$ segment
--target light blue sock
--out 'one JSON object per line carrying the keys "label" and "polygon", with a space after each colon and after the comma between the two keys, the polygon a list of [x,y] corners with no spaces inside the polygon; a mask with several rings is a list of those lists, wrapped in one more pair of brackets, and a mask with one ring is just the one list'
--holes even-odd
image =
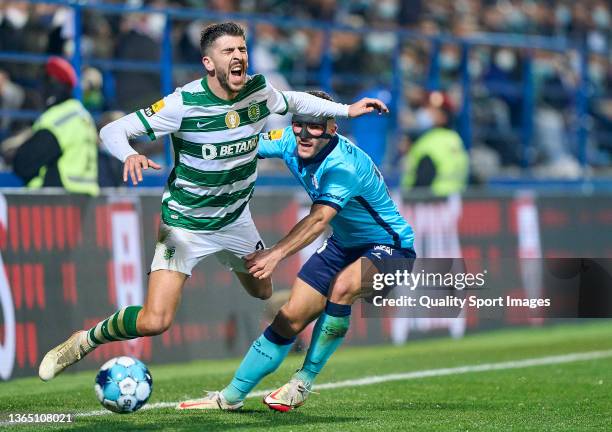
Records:
{"label": "light blue sock", "polygon": [[326,307],[325,311],[318,319],[312,334],[311,343],[302,367],[294,376],[294,377],[302,380],[311,385],[330,357],[342,342],[349,328],[350,320],[351,306],[334,303],[328,301]]}
{"label": "light blue sock", "polygon": [[277,334],[271,327],[267,327],[263,334],[254,342],[242,361],[231,382],[226,388],[222,390],[222,394],[227,401],[231,403],[235,403],[244,400],[249,392],[266,376],[276,370],[286,357],[290,350],[295,338],[287,339]]}

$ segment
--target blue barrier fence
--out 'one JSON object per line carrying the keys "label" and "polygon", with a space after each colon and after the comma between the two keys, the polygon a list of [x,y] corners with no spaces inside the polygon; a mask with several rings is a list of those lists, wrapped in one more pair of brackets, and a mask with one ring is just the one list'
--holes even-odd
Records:
{"label": "blue barrier fence", "polygon": [[[74,10],[74,48],[71,60],[79,75],[82,66],[89,65],[105,71],[127,71],[160,72],[161,94],[169,94],[173,89],[173,70],[200,70],[201,65],[176,63],[173,60],[172,27],[175,20],[196,20],[223,21],[234,20],[246,23],[249,37],[248,44],[251,50],[257,42],[255,27],[259,24],[270,24],[284,29],[307,28],[324,32],[323,52],[319,70],[316,76],[321,88],[332,91],[334,75],[330,40],[333,32],[347,32],[364,36],[373,32],[394,34],[396,48],[391,56],[389,89],[392,95],[391,107],[394,115],[393,125],[399,133],[401,99],[406,83],[401,71],[400,56],[403,45],[412,41],[426,41],[431,47],[427,77],[424,85],[429,91],[441,88],[440,52],[444,44],[451,44],[461,47],[461,61],[458,77],[462,87],[462,101],[458,129],[468,149],[473,144],[472,93],[473,78],[469,69],[470,54],[475,47],[483,46],[519,48],[523,54],[522,87],[520,91],[522,98],[522,115],[521,128],[518,134],[522,148],[521,166],[527,171],[533,162],[534,114],[536,105],[532,67],[534,49],[566,53],[574,50],[580,58],[579,81],[574,99],[574,119],[571,127],[573,140],[577,144],[579,159],[583,167],[587,162],[588,61],[589,53],[586,45],[575,43],[565,38],[499,34],[482,34],[461,38],[444,35],[430,36],[404,29],[387,29],[355,28],[344,25],[250,13],[223,14],[202,9],[133,7],[122,5],[59,0],[32,0],[28,2],[67,6]],[[106,14],[123,14],[130,13],[161,14],[166,17],[161,43],[160,57],[158,62],[131,61],[84,58],[80,50],[83,33],[82,17],[85,10],[91,10]],[[5,51],[0,53],[0,61],[27,63],[44,63],[48,56],[21,52]],[[0,110],[0,116],[24,119],[33,119],[39,114],[33,111]],[[168,165],[172,164],[171,147],[167,142],[165,155]],[[82,99],[82,89],[77,87],[74,95]]]}

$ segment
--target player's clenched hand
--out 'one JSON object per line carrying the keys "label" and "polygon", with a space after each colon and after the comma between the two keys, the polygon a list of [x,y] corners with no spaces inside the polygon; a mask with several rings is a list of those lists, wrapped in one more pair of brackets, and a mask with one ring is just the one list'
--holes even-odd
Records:
{"label": "player's clenched hand", "polygon": [[376,111],[380,114],[386,113],[390,112],[385,103],[378,99],[372,98],[363,98],[349,106],[349,117],[352,118]]}
{"label": "player's clenched hand", "polygon": [[123,181],[126,182],[128,181],[128,175],[131,179],[133,185],[136,185],[143,180],[142,174],[142,170],[148,169],[149,167],[158,170],[162,167],[150,159],[143,155],[138,154],[134,154],[127,157],[124,164],[123,177]]}
{"label": "player's clenched hand", "polygon": [[261,251],[257,251],[246,256],[246,266],[250,274],[254,277],[260,279],[264,279],[270,276],[282,258],[281,253],[273,248]]}

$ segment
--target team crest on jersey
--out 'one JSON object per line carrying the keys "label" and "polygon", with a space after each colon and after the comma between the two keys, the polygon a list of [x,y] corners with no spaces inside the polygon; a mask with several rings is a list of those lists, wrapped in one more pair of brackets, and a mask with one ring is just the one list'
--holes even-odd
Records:
{"label": "team crest on jersey", "polygon": [[144,112],[147,117],[151,117],[165,107],[165,103],[163,99],[161,99],[150,106],[144,109]]}
{"label": "team crest on jersey", "polygon": [[225,117],[225,123],[228,128],[231,129],[237,128],[240,124],[240,117],[238,113],[234,110],[227,112],[227,113]]}
{"label": "team crest on jersey", "polygon": [[256,102],[252,102],[249,106],[247,111],[248,117],[252,122],[256,122],[260,117],[261,112],[259,106]]}
{"label": "team crest on jersey", "polygon": [[270,140],[277,140],[282,138],[284,133],[284,130],[282,129],[278,129],[270,131],[269,131],[266,136],[267,139]]}

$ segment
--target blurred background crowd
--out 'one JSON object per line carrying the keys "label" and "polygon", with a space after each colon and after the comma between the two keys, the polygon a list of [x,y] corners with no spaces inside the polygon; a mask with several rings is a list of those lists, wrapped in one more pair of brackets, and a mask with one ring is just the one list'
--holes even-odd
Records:
{"label": "blurred background crowd", "polygon": [[[301,27],[259,23],[250,27],[250,61],[253,72],[264,73],[278,89],[306,89],[326,87],[340,101],[349,103],[364,95],[376,96],[392,104],[396,115],[383,118],[370,117],[342,124],[341,132],[354,138],[387,173],[403,169],[401,159],[428,129],[443,127],[457,130],[463,102],[462,46],[450,37],[437,44],[418,35],[477,38],[486,33],[482,43],[470,50],[467,64],[471,102],[469,125],[471,170],[478,182],[501,173],[518,174],[527,162],[535,175],[573,178],[583,175],[577,143],[576,109],[581,91],[585,91],[587,122],[586,168],[589,173],[610,174],[612,163],[612,6],[608,0],[345,0],[208,0],[158,0],[104,1],[108,4],[126,4],[132,6],[204,8],[220,14],[243,13],[311,21],[319,25]],[[159,67],[166,17],[162,14],[110,14],[84,9],[81,48],[84,66],[81,75],[84,105],[100,124],[116,117],[116,111],[130,112],[158,100],[162,92]],[[72,57],[74,49],[74,21],[71,7],[27,2],[4,1],[0,6],[0,51]],[[43,65],[0,56],[0,142],[27,127],[44,107],[40,89]],[[172,27],[173,87],[201,76],[199,35],[207,21],[174,19]],[[557,51],[500,46],[490,36],[498,33],[505,35],[534,35],[569,39],[575,46],[588,48],[586,87],[580,87],[581,58],[577,49]],[[108,60],[150,62],[147,71],[114,67]],[[163,142],[143,145],[142,150],[163,161]],[[323,31],[330,23],[365,32]],[[397,46],[397,29],[415,33]],[[272,119],[270,128],[285,124],[289,119]],[[525,113],[525,97],[532,97],[531,112]],[[5,158],[3,170],[10,170],[10,158]],[[263,165],[261,169],[276,170],[276,165]],[[25,114],[13,115],[16,109]]]}

